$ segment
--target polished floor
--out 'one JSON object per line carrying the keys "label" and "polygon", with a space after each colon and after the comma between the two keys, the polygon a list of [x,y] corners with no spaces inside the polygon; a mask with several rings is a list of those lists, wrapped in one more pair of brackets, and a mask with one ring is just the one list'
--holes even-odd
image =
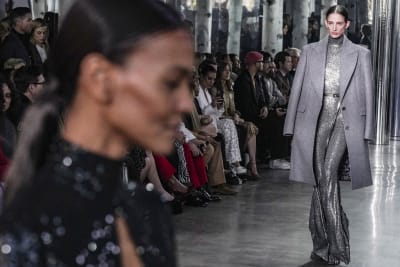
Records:
{"label": "polished floor", "polygon": [[[310,261],[311,240],[308,228],[308,215],[312,188],[308,185],[288,181],[288,171],[281,171],[262,169],[264,180],[256,182],[249,182],[239,187],[240,193],[237,197],[224,197],[222,202],[212,203],[206,208],[184,207],[184,213],[175,217],[180,267],[315,267],[328,265]],[[370,152],[375,185],[363,189],[352,191],[349,182],[341,182],[342,203],[350,221],[351,263],[346,266],[357,267],[396,267],[400,265],[400,143],[393,143],[388,146],[371,146]]]}

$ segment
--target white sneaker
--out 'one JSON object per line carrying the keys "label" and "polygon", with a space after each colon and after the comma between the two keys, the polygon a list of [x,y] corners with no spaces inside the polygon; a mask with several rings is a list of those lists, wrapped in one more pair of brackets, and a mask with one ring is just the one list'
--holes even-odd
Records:
{"label": "white sneaker", "polygon": [[290,163],[284,160],[278,159],[274,159],[276,160],[270,160],[269,165],[269,166],[271,169],[275,169],[290,170]]}
{"label": "white sneaker", "polygon": [[239,165],[239,166],[234,167],[236,174],[243,174],[247,173],[247,169],[242,166]]}

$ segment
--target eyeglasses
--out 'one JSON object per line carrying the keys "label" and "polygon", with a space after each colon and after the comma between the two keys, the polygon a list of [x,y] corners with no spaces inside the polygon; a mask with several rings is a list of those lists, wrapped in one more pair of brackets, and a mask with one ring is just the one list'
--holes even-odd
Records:
{"label": "eyeglasses", "polygon": [[32,84],[38,85],[42,85],[46,83],[46,81],[41,81],[43,82],[36,82]]}

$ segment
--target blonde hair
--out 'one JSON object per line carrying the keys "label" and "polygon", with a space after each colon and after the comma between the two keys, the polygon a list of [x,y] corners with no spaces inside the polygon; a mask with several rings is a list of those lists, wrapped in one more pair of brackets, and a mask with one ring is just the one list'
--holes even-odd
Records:
{"label": "blonde hair", "polygon": [[31,41],[35,46],[36,44],[34,42],[34,34],[36,30],[37,29],[42,27],[46,27],[47,29],[46,36],[44,44],[44,47],[47,53],[49,49],[48,39],[47,41],[48,33],[48,26],[43,19],[39,18],[38,18],[34,20],[33,21],[33,25],[31,33]]}

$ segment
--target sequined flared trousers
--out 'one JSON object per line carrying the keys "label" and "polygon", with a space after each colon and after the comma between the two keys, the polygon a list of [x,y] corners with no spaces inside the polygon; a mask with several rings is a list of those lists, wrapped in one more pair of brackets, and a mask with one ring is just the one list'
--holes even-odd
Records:
{"label": "sequined flared trousers", "polygon": [[319,185],[314,187],[311,206],[309,225],[313,242],[313,253],[328,262],[331,262],[339,260],[346,263],[350,261],[349,233],[348,228],[348,219],[342,208],[338,173],[339,165],[346,148],[346,143],[343,122],[343,118],[341,114],[336,117],[338,98],[326,98],[324,100],[324,104],[319,118],[314,149],[314,172]]}

